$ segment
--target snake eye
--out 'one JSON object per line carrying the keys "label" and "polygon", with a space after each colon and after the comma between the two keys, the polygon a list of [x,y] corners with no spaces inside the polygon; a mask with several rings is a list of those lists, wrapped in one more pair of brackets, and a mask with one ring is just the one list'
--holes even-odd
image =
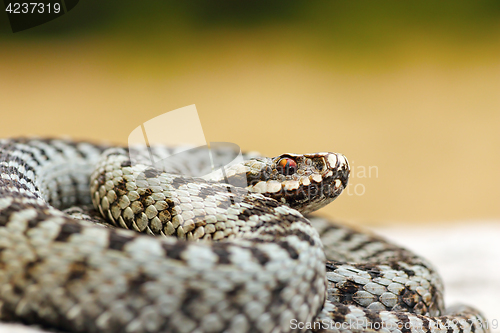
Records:
{"label": "snake eye", "polygon": [[282,158],[278,163],[278,169],[282,174],[286,175],[290,175],[294,174],[297,170],[297,164],[293,159],[287,158]]}

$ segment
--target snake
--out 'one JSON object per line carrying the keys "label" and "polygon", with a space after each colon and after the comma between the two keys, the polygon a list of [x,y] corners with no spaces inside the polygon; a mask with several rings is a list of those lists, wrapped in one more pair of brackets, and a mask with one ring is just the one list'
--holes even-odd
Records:
{"label": "snake", "polygon": [[[339,153],[283,154],[270,158],[250,153],[242,155],[242,160],[217,170],[195,150],[180,150],[174,147],[158,146],[130,148],[69,139],[24,137],[0,140],[0,321],[35,325],[64,332],[327,332],[480,333],[489,331],[486,319],[478,310],[467,306],[444,308],[442,281],[432,264],[419,256],[377,235],[311,214],[336,199],[347,186],[350,170],[346,157]],[[212,149],[212,154],[223,156],[227,151]]]}

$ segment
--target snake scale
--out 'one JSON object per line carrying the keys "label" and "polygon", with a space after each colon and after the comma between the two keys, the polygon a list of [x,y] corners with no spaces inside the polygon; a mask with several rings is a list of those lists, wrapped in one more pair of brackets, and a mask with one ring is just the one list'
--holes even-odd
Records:
{"label": "snake scale", "polygon": [[[0,140],[0,320],[35,324],[67,332],[420,332],[469,333],[489,332],[481,313],[467,306],[444,310],[441,280],[430,264],[420,257],[377,236],[306,215],[335,199],[348,184],[349,166],[344,156],[336,153],[286,154],[271,158],[246,155],[246,160],[225,170],[225,179],[242,180],[246,187],[225,184],[221,179],[190,176],[190,170],[198,168],[197,156],[188,156],[163,170],[147,164],[147,159],[132,161],[127,149],[77,141],[57,139],[20,138]],[[161,158],[175,152],[167,147],[151,147],[149,153]],[[97,211],[107,220],[99,225],[91,210]]]}

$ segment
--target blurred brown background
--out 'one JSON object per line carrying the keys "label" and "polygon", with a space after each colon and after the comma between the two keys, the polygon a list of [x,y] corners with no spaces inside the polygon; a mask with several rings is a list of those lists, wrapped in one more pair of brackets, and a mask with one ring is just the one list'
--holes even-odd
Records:
{"label": "blurred brown background", "polygon": [[62,135],[123,143],[134,128],[155,116],[186,105],[196,104],[207,141],[233,141],[245,150],[256,150],[270,156],[286,152],[336,151],[344,153],[350,161],[352,170],[351,186],[339,199],[324,210],[325,214],[341,219],[373,225],[404,222],[443,223],[500,219],[500,5],[499,1],[358,1],[354,2],[240,1],[141,2],[126,1],[83,1],[62,17],[38,27],[12,34],[5,14],[0,23],[0,132],[2,137],[34,134],[55,136]]}

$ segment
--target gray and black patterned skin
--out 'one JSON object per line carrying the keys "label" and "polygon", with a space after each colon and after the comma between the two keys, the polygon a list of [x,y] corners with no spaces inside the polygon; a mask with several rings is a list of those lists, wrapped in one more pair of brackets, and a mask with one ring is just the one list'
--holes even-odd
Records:
{"label": "gray and black patterned skin", "polygon": [[[349,171],[347,160],[341,154],[325,153],[299,155],[286,154],[273,158],[254,157],[225,171],[228,178],[246,177],[247,188],[239,188],[220,183],[217,173],[206,179],[175,173],[197,167],[195,156],[166,172],[136,161],[131,163],[127,150],[67,140],[29,138],[0,140],[0,320],[33,323],[72,332],[304,332],[308,330],[319,332],[486,332],[481,315],[473,309],[461,308],[452,313],[444,312],[441,280],[425,260],[378,237],[316,218],[307,219],[302,215],[322,207],[337,197],[347,185]],[[153,150],[159,157],[168,149],[156,146]],[[96,210],[106,218],[105,222],[93,215]]]}

